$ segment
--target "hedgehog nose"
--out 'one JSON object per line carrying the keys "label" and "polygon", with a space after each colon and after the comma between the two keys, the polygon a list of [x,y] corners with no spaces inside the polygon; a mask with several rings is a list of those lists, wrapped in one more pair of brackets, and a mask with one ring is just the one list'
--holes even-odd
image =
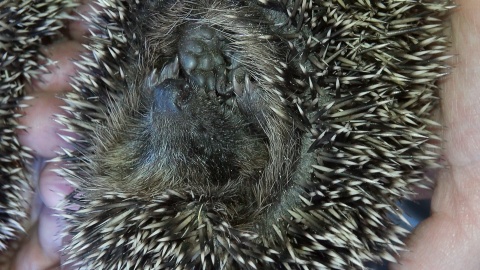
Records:
{"label": "hedgehog nose", "polygon": [[162,83],[155,87],[153,95],[154,97],[153,103],[153,107],[154,111],[162,113],[176,113],[180,111],[187,105],[190,100],[192,94],[192,90],[190,85],[186,82],[182,80],[166,79]]}

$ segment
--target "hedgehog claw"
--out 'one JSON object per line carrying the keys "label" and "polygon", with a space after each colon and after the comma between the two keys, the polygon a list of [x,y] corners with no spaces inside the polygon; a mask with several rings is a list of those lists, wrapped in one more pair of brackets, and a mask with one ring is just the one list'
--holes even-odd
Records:
{"label": "hedgehog claw", "polygon": [[239,97],[243,96],[243,89],[244,89],[241,84],[237,82],[236,78],[233,78],[233,85],[234,93]]}
{"label": "hedgehog claw", "polygon": [[173,61],[173,62],[166,64],[162,69],[160,75],[160,82],[165,80],[166,79],[177,79],[179,75],[179,72],[180,68],[178,56],[177,55]]}
{"label": "hedgehog claw", "polygon": [[245,85],[244,87],[246,92],[251,92],[253,88],[253,84],[252,84],[250,79],[248,75],[249,74],[245,74]]}

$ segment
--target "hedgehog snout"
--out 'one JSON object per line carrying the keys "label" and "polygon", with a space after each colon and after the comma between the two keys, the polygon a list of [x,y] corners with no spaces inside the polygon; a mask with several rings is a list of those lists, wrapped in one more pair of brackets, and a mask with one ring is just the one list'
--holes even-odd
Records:
{"label": "hedgehog snout", "polygon": [[176,113],[180,112],[185,105],[191,100],[192,92],[192,87],[186,82],[182,80],[171,79],[167,79],[153,89],[153,111],[161,113]]}

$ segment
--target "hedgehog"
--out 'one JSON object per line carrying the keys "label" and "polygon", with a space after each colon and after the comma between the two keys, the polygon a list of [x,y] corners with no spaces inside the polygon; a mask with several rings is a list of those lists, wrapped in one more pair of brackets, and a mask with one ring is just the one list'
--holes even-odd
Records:
{"label": "hedgehog", "polygon": [[[56,119],[79,137],[68,139],[75,149],[64,149],[62,160],[67,161],[62,173],[76,190],[65,198],[63,218],[67,225],[63,233],[71,239],[64,249],[65,265],[85,269],[366,269],[370,262],[395,261],[395,254],[403,248],[402,239],[408,231],[392,221],[391,216],[402,216],[396,202],[410,197],[415,187],[424,187],[425,169],[438,167],[438,137],[434,134],[432,114],[438,100],[438,80],[448,72],[445,53],[449,45],[443,20],[452,6],[449,1],[393,1],[333,0],[317,1],[295,0],[231,0],[165,1],[96,0],[92,17],[85,17],[92,27],[86,54],[77,62],[78,72],[72,79],[73,91],[64,95],[66,115]],[[2,97],[11,103],[2,103],[2,136],[8,136],[1,149],[9,159],[1,160],[2,173],[7,172],[5,190],[13,189],[19,194],[29,187],[29,151],[18,144],[12,130],[24,128],[15,123],[20,99],[27,98],[22,91],[23,84],[29,77],[7,61],[9,54],[5,53],[1,63],[8,71],[1,82],[12,80]],[[15,225],[1,231],[0,239],[12,239],[29,203],[17,195],[0,207],[19,214],[6,216],[1,222]],[[60,13],[43,14],[43,21],[53,22],[44,35],[54,35],[61,26]],[[21,15],[14,3],[5,14]],[[58,6],[67,10],[73,3],[58,0]],[[25,45],[14,56],[26,60]],[[15,42],[24,40],[12,33]],[[32,68],[38,73],[42,66]],[[37,33],[27,32],[28,38]]]}

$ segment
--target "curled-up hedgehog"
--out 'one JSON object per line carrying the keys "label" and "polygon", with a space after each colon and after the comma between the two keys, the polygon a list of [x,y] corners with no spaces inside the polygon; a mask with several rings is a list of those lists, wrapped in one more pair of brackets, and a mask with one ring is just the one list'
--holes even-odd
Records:
{"label": "curled-up hedgehog", "polygon": [[[64,250],[67,265],[83,269],[362,269],[371,262],[394,261],[395,254],[403,248],[402,238],[407,232],[392,221],[390,216],[401,215],[395,203],[412,195],[412,189],[423,185],[426,168],[437,166],[438,157],[431,113],[438,100],[436,81],[447,72],[444,53],[449,45],[441,21],[450,7],[449,1],[379,1],[233,0],[163,1],[97,0],[95,16],[86,18],[92,27],[86,54],[77,63],[79,73],[71,79],[74,90],[64,96],[67,116],[59,116],[58,121],[77,134],[73,150],[66,149],[63,158],[66,162],[63,173],[76,189],[66,199],[64,218],[66,222],[65,234],[71,239]],[[14,190],[17,195],[28,183],[28,162],[16,162],[28,158],[29,152],[15,142],[16,108],[24,95],[21,83],[25,76],[18,75],[1,96],[11,103],[2,103],[1,132],[13,143],[3,143],[0,149],[14,158],[1,160],[2,173],[6,173],[3,189],[10,192],[12,182],[22,186]],[[2,209],[20,214],[2,217],[3,224],[17,224],[25,215],[25,202],[15,196],[1,205]],[[10,72],[0,79],[6,83],[20,69],[4,58],[1,63]],[[14,238],[17,226],[1,231],[0,240]],[[18,15],[14,5],[5,14]],[[58,1],[65,9],[72,3]],[[62,23],[53,15],[47,15],[56,23]]]}

